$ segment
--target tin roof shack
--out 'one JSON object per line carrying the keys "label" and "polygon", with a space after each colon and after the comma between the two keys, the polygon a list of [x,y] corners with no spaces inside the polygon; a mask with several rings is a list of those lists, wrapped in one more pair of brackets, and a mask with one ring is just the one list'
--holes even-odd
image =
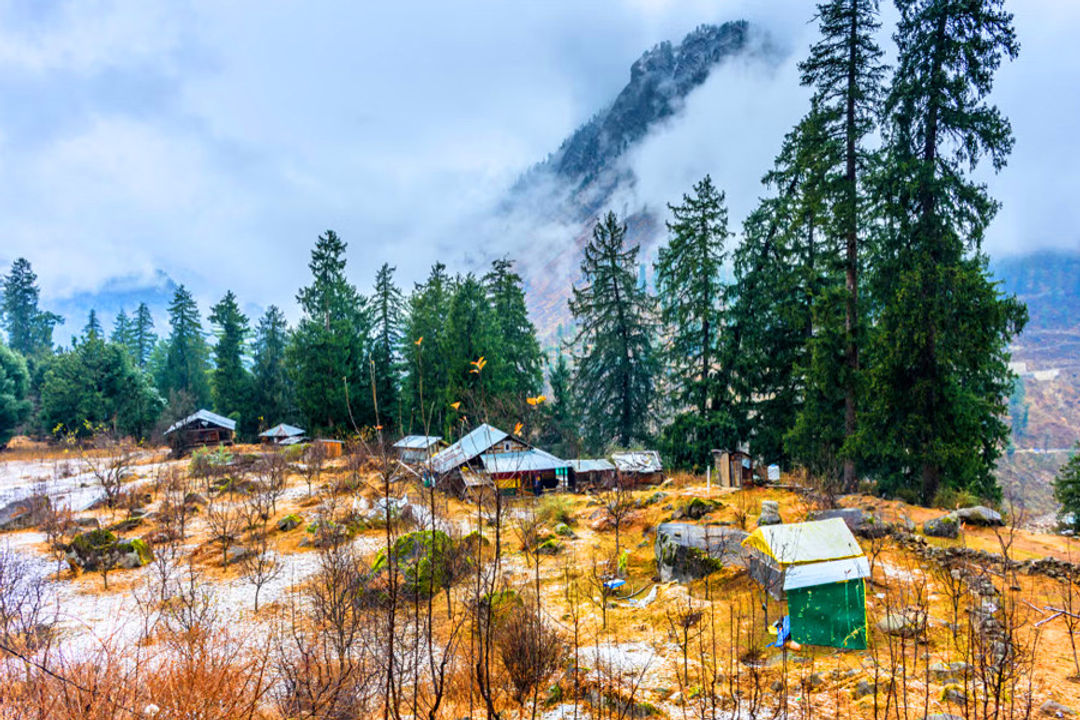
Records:
{"label": "tin roof shack", "polygon": [[487,424],[482,424],[455,442],[431,457],[430,466],[439,479],[439,484],[443,489],[461,492],[465,490],[461,475],[463,467],[475,473],[486,472],[480,457],[485,454],[491,455],[508,452],[520,452],[530,449],[529,445],[505,432]]}
{"label": "tin roof shack", "polygon": [[180,456],[196,447],[216,445],[233,445],[236,421],[201,408],[196,412],[170,426],[164,434],[176,456]]}
{"label": "tin roof shack", "polygon": [[279,424],[259,434],[262,444],[291,445],[300,442],[304,437],[304,430],[300,428],[284,423]]}
{"label": "tin roof shack", "polygon": [[403,462],[417,465],[425,463],[447,445],[440,436],[414,435],[406,435],[395,443],[393,447],[399,459]]}
{"label": "tin roof shack", "polygon": [[753,484],[754,467],[752,458],[748,453],[738,450],[732,451],[712,449],[712,453],[717,480],[719,487],[738,488]]}
{"label": "tin roof shack", "polygon": [[864,580],[870,575],[868,562],[851,531],[842,518],[833,519],[759,527],[742,542],[748,553],[750,575],[775,599],[787,601],[792,639],[797,643],[865,650],[867,637]]}
{"label": "tin roof shack", "polygon": [[567,489],[576,492],[581,492],[596,488],[608,487],[614,482],[616,471],[615,465],[606,459],[578,459],[568,461],[569,467]]}
{"label": "tin roof shack", "polygon": [[646,450],[613,453],[611,457],[619,476],[633,485],[641,485],[659,482],[663,479],[662,463],[658,451]]}
{"label": "tin roof shack", "polygon": [[686,582],[703,577],[725,566],[745,567],[747,554],[741,543],[749,536],[746,532],[729,526],[713,525],[697,525],[686,523],[662,523],[657,529],[654,550],[658,573],[663,583],[673,580]]}
{"label": "tin roof shack", "polygon": [[480,458],[486,473],[503,494],[514,494],[547,490],[553,490],[565,485],[570,464],[541,449],[531,448],[527,450],[485,454]]}

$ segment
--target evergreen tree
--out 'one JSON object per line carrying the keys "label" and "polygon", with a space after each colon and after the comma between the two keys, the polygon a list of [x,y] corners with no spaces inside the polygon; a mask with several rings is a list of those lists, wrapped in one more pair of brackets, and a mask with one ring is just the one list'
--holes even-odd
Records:
{"label": "evergreen tree", "polygon": [[[823,141],[823,118],[813,109],[785,139],[772,170],[763,179],[774,195],[763,200],[745,221],[743,242],[734,254],[735,282],[728,291],[729,325],[724,344],[724,358],[737,403],[734,414],[740,437],[747,440],[752,454],[788,467],[794,461],[810,464],[804,453],[791,457],[791,442],[784,437],[792,430],[804,408],[810,343],[814,336],[814,305],[828,283],[835,281],[822,247],[826,244],[825,223],[827,176],[824,169],[831,166],[833,158],[821,154],[835,147]],[[834,418],[822,417],[817,431],[837,422]],[[812,444],[820,444],[821,435],[816,435]]]}
{"label": "evergreen tree", "polygon": [[874,462],[881,490],[931,502],[940,488],[961,489],[992,499],[1000,493],[992,473],[1009,433],[1004,417],[1013,377],[1008,368],[1008,342],[1026,323],[1026,309],[1012,297],[1004,297],[988,276],[981,240],[999,205],[968,175],[987,156],[996,171],[1003,167],[1013,142],[1010,126],[997,109],[985,103],[1001,60],[1017,56],[1018,48],[1010,14],[1003,10],[1001,0],[899,0],[898,67],[887,99],[886,154],[880,184],[884,218],[875,246],[874,295],[878,320],[870,350],[873,354],[868,389],[871,418],[864,431],[864,446]]}
{"label": "evergreen tree", "polygon": [[657,285],[666,344],[663,353],[676,414],[674,422],[665,429],[662,448],[673,465],[683,467],[702,466],[709,461],[711,448],[733,445],[736,427],[731,415],[726,378],[721,376],[721,343],[725,322],[723,264],[726,258],[725,244],[729,236],[724,194],[713,186],[711,177],[707,176],[694,186],[694,196],[683,195],[683,205],[669,205],[674,221],[667,224],[670,237],[667,246],[660,249],[657,265]]}
{"label": "evergreen tree", "polygon": [[139,304],[138,308],[132,321],[131,346],[136,365],[141,368],[145,368],[157,341],[157,337],[154,331],[154,324],[152,315],[147,305],[143,302]]}
{"label": "evergreen tree", "polygon": [[448,407],[446,398],[449,380],[449,348],[446,338],[450,303],[455,291],[453,280],[447,276],[443,263],[435,263],[424,283],[416,285],[408,300],[408,311],[403,335],[402,352],[406,367],[403,384],[404,420],[408,432],[419,433],[432,429],[445,427]]}
{"label": "evergreen tree", "polygon": [[550,388],[550,395],[541,406],[541,425],[538,443],[562,458],[575,458],[580,456],[581,443],[577,425],[578,411],[572,391],[572,372],[564,354],[559,351],[554,362],[549,364],[548,381]]}
{"label": "evergreen tree", "polygon": [[32,404],[28,398],[30,388],[29,375],[25,359],[0,342],[0,449],[5,447],[18,427],[28,418]]}
{"label": "evergreen tree", "polygon": [[396,428],[401,417],[401,373],[402,363],[400,354],[404,317],[404,301],[401,291],[394,283],[393,274],[396,269],[384,263],[377,273],[374,291],[371,301],[373,325],[372,338],[372,356],[375,391],[378,400],[379,420],[383,426]]}
{"label": "evergreen tree", "polygon": [[181,284],[176,290],[168,308],[170,328],[170,334],[166,342],[163,362],[157,375],[157,385],[163,396],[169,398],[170,404],[177,402],[180,396],[185,396],[184,402],[192,404],[198,408],[208,405],[211,399],[210,387],[207,375],[209,351],[203,332],[199,311],[193,295]]}
{"label": "evergreen tree", "polygon": [[[856,473],[853,444],[856,432],[859,353],[862,336],[858,306],[861,231],[866,211],[865,191],[862,177],[866,162],[865,139],[874,129],[880,105],[884,68],[881,63],[882,51],[876,44],[875,35],[879,29],[878,0],[828,0],[818,5],[818,17],[821,39],[812,46],[809,58],[800,64],[802,84],[813,88],[815,105],[823,120],[822,140],[839,146],[821,154],[834,160],[836,164],[823,170],[830,176],[830,231],[838,240],[844,276],[844,293],[831,293],[817,300],[827,323],[830,312],[824,301],[843,303],[843,333],[835,339],[831,332],[820,334],[830,341],[839,340],[843,347],[843,370],[838,372],[830,357],[835,349],[821,346],[807,371],[819,387],[827,388],[826,383],[838,383],[844,390],[844,409],[843,487],[849,492],[855,489]],[[807,409],[826,410],[811,402]],[[814,422],[816,415],[803,421]]]}
{"label": "evergreen tree", "polygon": [[50,358],[45,363],[41,391],[40,419],[44,430],[86,434],[102,424],[120,433],[143,437],[148,433],[165,403],[150,383],[146,375],[135,368],[126,350],[117,344],[105,342],[98,334],[90,333],[74,348]]}
{"label": "evergreen tree", "polygon": [[[1069,459],[1059,470],[1053,482],[1053,490],[1054,498],[1062,505],[1062,513],[1072,513],[1072,522],[1068,524],[1074,532],[1080,531],[1080,446],[1079,444]],[[0,440],[4,440],[1,435]]]}
{"label": "evergreen tree", "polygon": [[260,320],[255,333],[253,371],[254,396],[253,400],[254,416],[261,417],[260,430],[281,422],[296,421],[296,410],[294,392],[286,363],[286,349],[288,345],[288,329],[284,314],[275,306],[270,306]]}
{"label": "evergreen tree", "polygon": [[56,314],[39,310],[39,290],[36,284],[37,277],[27,259],[19,258],[14,261],[10,273],[3,278],[3,296],[0,312],[7,335],[9,347],[27,357],[34,357],[52,352],[52,333],[55,326],[64,322],[63,318]]}
{"label": "evergreen tree", "polygon": [[128,351],[134,364],[135,360],[135,352],[133,340],[133,327],[132,320],[122,308],[114,318],[114,323],[112,332],[110,336],[110,341],[122,347]]}
{"label": "evergreen tree", "polygon": [[215,411],[238,420],[241,434],[249,437],[255,434],[258,425],[255,413],[251,411],[251,377],[245,363],[246,345],[250,331],[248,318],[241,310],[234,293],[228,290],[226,295],[212,307],[209,319],[213,326],[217,340],[213,348],[214,365],[211,374],[212,397]]}
{"label": "evergreen tree", "polygon": [[592,238],[585,248],[581,269],[585,284],[572,290],[569,306],[578,328],[574,343],[580,354],[575,357],[575,390],[582,408],[586,439],[594,450],[612,442],[625,447],[648,438],[648,410],[653,399],[657,365],[653,343],[653,301],[638,285],[636,277],[638,246],[625,247],[625,227],[611,211],[594,228]]}
{"label": "evergreen tree", "polygon": [[104,339],[104,332],[101,324],[97,317],[96,311],[92,308],[89,312],[87,321],[82,334],[84,341],[92,338]]}
{"label": "evergreen tree", "polygon": [[297,298],[303,313],[287,352],[298,408],[312,429],[347,430],[375,424],[367,349],[370,324],[365,300],[345,277],[346,245],[331,229],[318,237],[309,265],[313,283],[299,291]]}
{"label": "evergreen tree", "polygon": [[448,379],[444,397],[445,404],[461,402],[459,411],[475,423],[483,420],[499,425],[517,419],[519,407],[507,407],[502,402],[503,398],[495,392],[501,384],[497,364],[480,370],[475,364],[481,357],[491,363],[498,349],[498,336],[492,310],[489,304],[483,283],[471,273],[457,280],[446,320],[446,336],[442,348],[446,352]]}
{"label": "evergreen tree", "polygon": [[494,326],[496,348],[488,358],[490,371],[497,381],[494,391],[509,408],[528,395],[535,395],[543,385],[542,366],[543,358],[536,335],[535,327],[529,319],[522,279],[513,269],[513,262],[506,257],[494,260],[491,269],[483,278]]}

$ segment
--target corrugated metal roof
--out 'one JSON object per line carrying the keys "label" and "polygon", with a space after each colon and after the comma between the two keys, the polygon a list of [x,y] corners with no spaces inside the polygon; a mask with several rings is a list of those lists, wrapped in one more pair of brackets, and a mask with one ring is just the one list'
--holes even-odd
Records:
{"label": "corrugated metal roof", "polygon": [[539,449],[531,449],[525,451],[483,454],[480,459],[484,465],[485,471],[490,474],[509,474],[523,472],[539,472],[569,467],[569,463],[551,454]]}
{"label": "corrugated metal roof", "polygon": [[236,425],[236,421],[204,409],[200,409],[194,413],[175,423],[166,430],[164,434],[168,434],[197,421],[202,421],[208,424],[218,426],[230,430],[235,430]]}
{"label": "corrugated metal roof", "polygon": [[431,457],[431,468],[437,473],[441,474],[449,472],[455,468],[466,463],[482,454],[497,443],[508,437],[507,433],[485,423],[479,426],[453,444]]}
{"label": "corrugated metal roof", "polygon": [[403,449],[417,449],[419,450],[426,449],[437,443],[441,440],[440,436],[410,435],[403,437],[393,445],[393,447]]}
{"label": "corrugated metal roof", "polygon": [[580,473],[611,471],[615,471],[615,465],[604,459],[578,459],[567,461],[569,465],[575,472]]}
{"label": "corrugated metal roof", "polygon": [[621,472],[651,473],[663,471],[660,457],[657,451],[648,450],[613,453],[611,457],[616,468]]}
{"label": "corrugated metal roof", "polygon": [[277,438],[288,438],[303,435],[305,431],[303,429],[284,423],[279,424],[259,434],[260,437]]}
{"label": "corrugated metal roof", "polygon": [[799,565],[795,565],[787,569],[784,575],[784,591],[800,588],[866,578],[870,577],[870,570],[868,560],[864,555],[860,556]]}
{"label": "corrugated metal roof", "polygon": [[861,556],[862,550],[845,522],[840,517],[826,520],[787,524],[769,525],[757,528],[743,543],[771,557],[782,566]]}

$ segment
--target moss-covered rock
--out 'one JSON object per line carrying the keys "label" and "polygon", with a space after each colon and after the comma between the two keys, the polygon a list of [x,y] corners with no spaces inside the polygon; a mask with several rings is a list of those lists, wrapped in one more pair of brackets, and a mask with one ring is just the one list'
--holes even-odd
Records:
{"label": "moss-covered rock", "polygon": [[695,497],[680,506],[681,516],[692,519],[699,519],[719,508],[721,504],[717,501]]}
{"label": "moss-covered rock", "polygon": [[538,544],[536,548],[536,554],[553,555],[560,553],[563,548],[562,544],[555,538],[548,538]]}
{"label": "moss-covered rock", "polygon": [[106,529],[95,529],[75,536],[68,547],[67,557],[69,562],[86,570],[96,570],[101,567],[108,567],[114,564],[118,540],[115,534]]}
{"label": "moss-covered rock", "polygon": [[154,557],[149,545],[143,540],[139,538],[135,538],[128,540],[121,540],[116,543],[116,551],[120,556],[119,563],[122,567],[129,568],[143,567],[153,561]]}
{"label": "moss-covered rock", "polygon": [[[422,530],[405,534],[396,541],[391,550],[393,560],[404,581],[403,591],[416,596],[425,596],[436,593],[448,586],[454,580],[454,548],[450,537],[444,532],[437,530]],[[372,570],[379,571],[389,567],[388,556],[384,547],[376,556]]]}
{"label": "moss-covered rock", "polygon": [[280,519],[276,524],[277,529],[283,532],[288,532],[300,526],[303,522],[303,518],[296,514],[290,514]]}
{"label": "moss-covered rock", "polygon": [[563,523],[559,523],[554,527],[553,531],[556,535],[564,537],[574,537],[574,532],[567,524]]}

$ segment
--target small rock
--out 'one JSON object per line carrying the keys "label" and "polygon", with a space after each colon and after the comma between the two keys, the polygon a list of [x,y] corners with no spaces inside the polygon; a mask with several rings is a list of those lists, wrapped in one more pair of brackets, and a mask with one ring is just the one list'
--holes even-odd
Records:
{"label": "small rock", "polygon": [[757,524],[759,526],[782,524],[782,519],[779,513],[779,504],[777,501],[763,500],[761,514],[758,519]]}
{"label": "small rock", "polygon": [[998,512],[985,506],[974,506],[955,510],[953,515],[969,524],[983,526],[1003,526],[1003,516]]}
{"label": "small rock", "polygon": [[943,690],[941,698],[943,701],[958,704],[965,704],[967,701],[967,697],[963,687],[957,684],[948,684]]}
{"label": "small rock", "polygon": [[1072,708],[1048,699],[1038,708],[1043,715],[1060,718],[1068,716],[1072,716],[1076,714],[1076,710]]}
{"label": "small rock", "polygon": [[290,514],[279,520],[276,524],[276,526],[279,531],[286,532],[290,531],[298,527],[303,523],[303,519],[299,516],[295,514]]}
{"label": "small rock", "polygon": [[208,501],[206,497],[200,493],[196,492],[188,492],[183,499],[183,504],[188,505],[204,506],[208,504]]}
{"label": "small rock", "polygon": [[873,695],[876,691],[876,685],[866,680],[860,680],[856,685],[853,691],[853,699],[858,700],[869,695]]}
{"label": "small rock", "polygon": [[912,637],[922,632],[926,626],[926,612],[915,609],[902,612],[891,613],[877,623],[878,629],[886,634],[902,637]]}

